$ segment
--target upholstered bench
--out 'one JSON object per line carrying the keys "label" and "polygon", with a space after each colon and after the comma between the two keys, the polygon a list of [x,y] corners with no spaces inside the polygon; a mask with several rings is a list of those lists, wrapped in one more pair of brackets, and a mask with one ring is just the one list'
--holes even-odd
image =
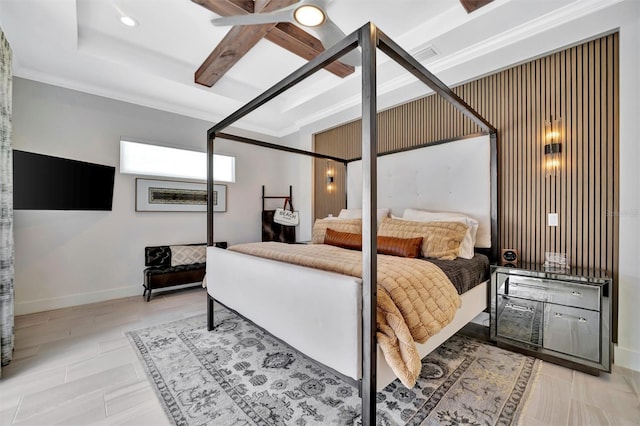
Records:
{"label": "upholstered bench", "polygon": [[143,285],[144,289],[143,297],[146,297],[147,303],[150,299],[152,290],[156,289],[185,284],[202,282],[205,274],[206,266],[206,243],[194,244],[166,246],[155,246],[145,247],[145,258],[144,281]]}

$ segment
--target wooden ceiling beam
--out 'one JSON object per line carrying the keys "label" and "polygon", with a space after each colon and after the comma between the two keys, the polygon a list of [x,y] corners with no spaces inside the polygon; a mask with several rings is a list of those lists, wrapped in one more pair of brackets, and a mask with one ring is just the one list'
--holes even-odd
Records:
{"label": "wooden ceiling beam", "polygon": [[[281,23],[273,24],[242,26],[234,26],[202,64],[195,73],[195,82],[211,88],[232,66],[263,38],[265,38],[307,60],[312,59],[325,49],[319,40],[305,31],[294,25]],[[254,3],[250,0],[191,0],[194,2],[221,16],[242,15],[257,12],[270,12],[291,5],[299,0],[258,0]],[[326,66],[327,70],[339,76],[344,77],[354,72],[354,68],[336,61]]]}
{"label": "wooden ceiling beam", "polygon": [[[240,15],[250,13],[254,13],[254,2],[251,0],[191,0],[195,3],[221,16],[227,16]],[[264,1],[261,4],[263,8],[266,5]],[[262,10],[261,8],[256,10]]]}
{"label": "wooden ceiling beam", "polygon": [[[223,39],[216,47],[195,73],[194,79],[196,83],[211,87],[272,29],[277,24],[264,24],[266,25],[233,26]],[[191,0],[221,16],[240,15],[252,13],[254,8],[254,2],[245,0]],[[256,10],[258,12],[270,12],[294,3],[298,0],[267,0],[261,2]]]}
{"label": "wooden ceiling beam", "polygon": [[[320,40],[293,24],[289,23],[278,23],[275,28],[268,32],[265,38],[270,41],[284,48],[306,60],[310,60],[314,58],[325,50]],[[325,67],[326,70],[342,78],[346,77],[355,71],[354,67],[338,61],[334,61]]]}
{"label": "wooden ceiling beam", "polygon": [[494,0],[460,0],[460,2],[467,12],[467,13],[471,13],[476,10],[480,8],[493,1]]}
{"label": "wooden ceiling beam", "polygon": [[249,51],[256,44],[276,25],[267,25],[233,26],[227,34],[206,59],[195,73],[195,82],[204,86],[211,87]]}

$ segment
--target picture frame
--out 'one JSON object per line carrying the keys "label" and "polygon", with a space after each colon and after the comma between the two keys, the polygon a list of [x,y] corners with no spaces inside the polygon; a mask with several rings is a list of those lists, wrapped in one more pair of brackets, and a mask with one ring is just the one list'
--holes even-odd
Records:
{"label": "picture frame", "polygon": [[[207,192],[206,183],[196,182],[162,180],[158,179],[148,179],[136,178],[136,200],[135,211],[142,212],[148,211],[165,212],[207,212]],[[227,185],[214,184],[214,212],[226,212]]]}

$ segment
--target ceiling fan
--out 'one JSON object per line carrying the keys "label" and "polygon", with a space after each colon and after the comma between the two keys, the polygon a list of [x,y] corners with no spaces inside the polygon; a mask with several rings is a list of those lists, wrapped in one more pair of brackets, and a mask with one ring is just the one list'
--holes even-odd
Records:
{"label": "ceiling fan", "polygon": [[[325,49],[330,47],[345,37],[346,35],[329,17],[326,11],[330,0],[301,0],[289,6],[284,7],[271,12],[221,17],[211,20],[212,24],[216,26],[255,25],[285,22],[292,23],[310,29],[315,32]],[[359,66],[361,63],[361,58],[358,50],[354,50],[340,58],[341,62],[354,66]]]}

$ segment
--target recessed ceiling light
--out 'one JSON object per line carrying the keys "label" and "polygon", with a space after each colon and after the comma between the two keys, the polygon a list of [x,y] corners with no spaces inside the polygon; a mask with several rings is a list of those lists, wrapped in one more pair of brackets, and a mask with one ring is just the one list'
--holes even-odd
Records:
{"label": "recessed ceiling light", "polygon": [[138,24],[137,20],[129,16],[122,16],[120,19],[123,24],[130,27],[134,27],[138,25]]}
{"label": "recessed ceiling light", "polygon": [[314,5],[303,5],[295,10],[294,15],[295,20],[302,25],[312,27],[321,25],[325,20],[325,15],[323,10]]}

